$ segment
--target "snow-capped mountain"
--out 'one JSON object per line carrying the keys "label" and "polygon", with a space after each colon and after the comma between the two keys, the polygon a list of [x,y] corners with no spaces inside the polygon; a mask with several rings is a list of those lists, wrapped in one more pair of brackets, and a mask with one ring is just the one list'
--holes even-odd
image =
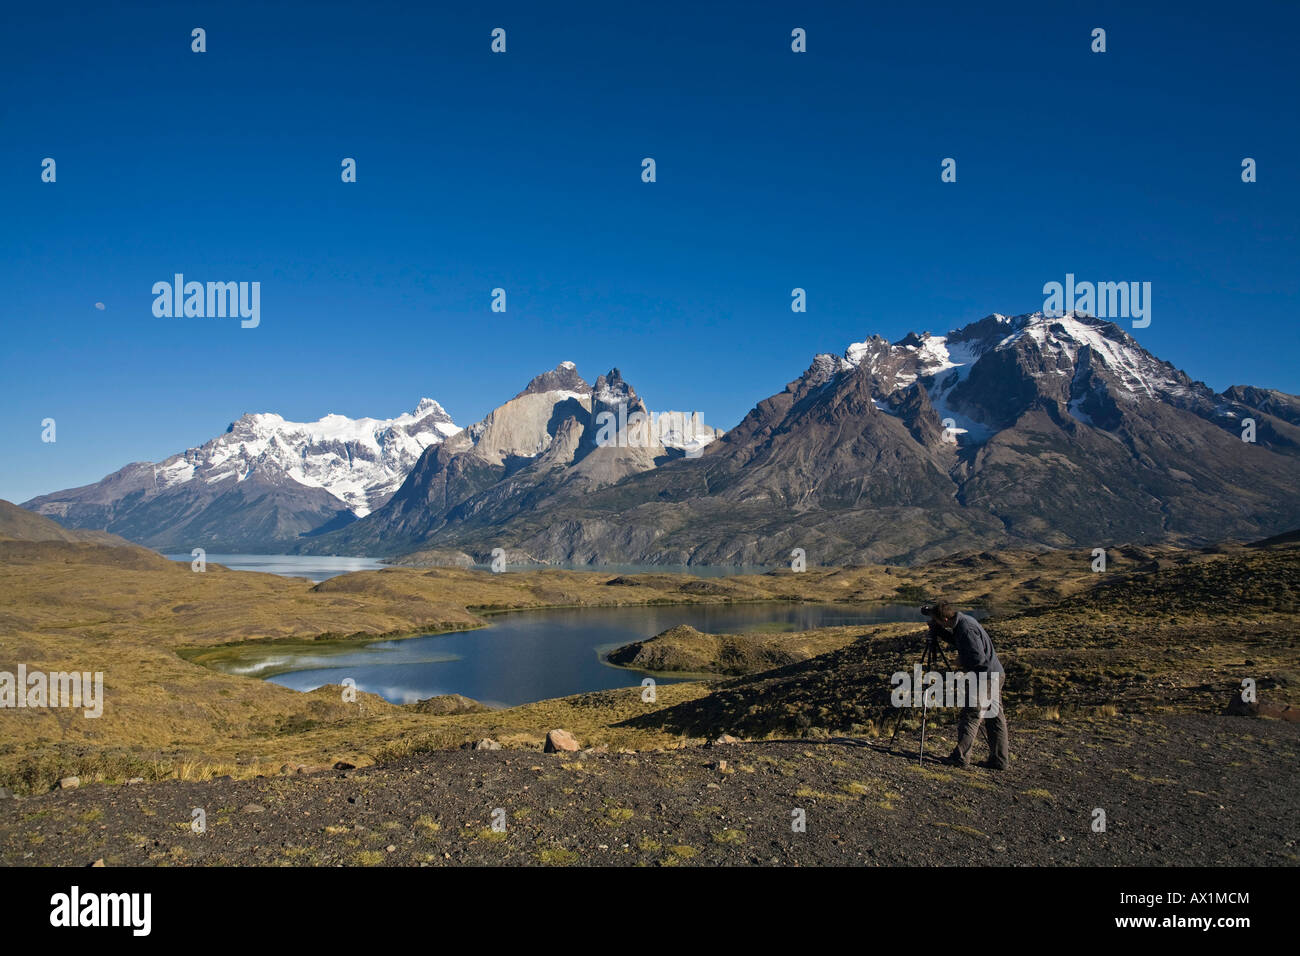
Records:
{"label": "snow-capped mountain", "polygon": [[304,486],[322,489],[342,500],[358,518],[383,504],[402,482],[424,450],[460,430],[437,402],[424,397],[413,411],[391,419],[351,418],[333,413],[311,423],[291,422],[274,413],[247,414],[229,426],[226,432],[201,446],[169,458],[155,466],[156,487],[161,491],[195,480],[212,484],[231,479],[242,482],[255,472],[285,476]]}
{"label": "snow-capped mountain", "polygon": [[[298,546],[300,551],[391,554],[410,549],[444,529],[466,529],[495,524],[545,509],[551,503],[580,498],[634,474],[650,471],[675,458],[697,455],[722,433],[700,423],[698,417],[675,412],[653,414],[616,367],[597,378],[593,387],[581,377],[573,363],[567,361],[533,379],[521,392],[441,445],[427,449],[402,486],[385,506],[350,526]],[[654,425],[629,440],[627,421],[636,414]],[[622,440],[608,441],[601,437],[602,425],[613,421],[626,430]]]}
{"label": "snow-capped mountain", "polygon": [[[1057,316],[1034,313],[1012,317],[995,314],[942,335],[912,333],[892,343],[876,335],[850,345],[842,355],[818,354],[803,375],[757,405],[740,423],[699,454],[632,471],[577,495],[531,495],[519,484],[492,477],[493,488],[446,494],[431,511],[407,483],[383,512],[404,508],[403,518],[365,544],[395,550],[455,548],[482,556],[493,547],[511,548],[548,561],[783,565],[794,547],[818,563],[921,560],[955,551],[1003,546],[1100,547],[1162,539],[1201,542],[1263,537],[1300,525],[1300,399],[1265,389],[1238,386],[1220,394],[1152,355],[1116,324],[1079,313]],[[359,529],[381,519],[379,512],[353,527]]]}
{"label": "snow-capped mountain", "polygon": [[[1086,409],[1108,399],[1118,402],[1156,399],[1176,405],[1223,407],[1208,387],[1194,381],[1168,363],[1156,359],[1114,323],[1080,313],[1052,316],[1038,312],[1014,317],[997,314],[945,335],[910,334],[894,345],[877,336],[849,346],[841,360],[831,366],[837,371],[862,367],[870,375],[873,394],[881,396],[877,407],[891,413],[893,397],[919,380],[936,415],[961,445],[983,444],[1008,423],[983,394],[989,383],[970,385],[970,374],[985,355],[1016,352],[1022,360],[1029,355],[1037,392],[1061,400],[1073,417],[1085,424],[1094,424]],[[1104,372],[1104,380],[1095,380],[1091,374]]]}
{"label": "snow-capped mountain", "polygon": [[520,507],[517,497],[535,506],[549,495],[586,492],[676,457],[698,454],[721,433],[682,413],[664,413],[654,443],[647,447],[596,447],[596,416],[603,411],[651,414],[615,368],[589,386],[569,361],[533,378],[524,390],[469,427],[461,430],[435,400],[423,398],[413,411],[390,419],[350,418],[332,413],[314,422],[293,422],[273,413],[245,414],[212,440],[158,462],[135,462],[91,485],[40,496],[22,505],[73,528],[107,530],[163,551],[270,552],[282,551],[391,552],[385,542],[413,540],[448,519],[447,511],[460,504],[468,515],[506,517]]}
{"label": "snow-capped mountain", "polygon": [[221,435],[162,461],[132,463],[94,484],[37,497],[23,506],[74,527],[112,529],[123,536],[165,550],[199,546],[222,550],[270,547],[368,514],[390,498],[426,449],[461,431],[437,402],[424,397],[413,411],[390,419],[358,418],[330,414],[314,422],[291,422],[274,413],[245,414]]}

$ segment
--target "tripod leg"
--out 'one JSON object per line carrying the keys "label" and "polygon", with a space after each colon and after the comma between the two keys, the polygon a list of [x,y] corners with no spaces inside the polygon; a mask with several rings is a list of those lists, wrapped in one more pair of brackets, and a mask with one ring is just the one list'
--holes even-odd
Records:
{"label": "tripod leg", "polygon": [[[905,714],[906,708],[899,707],[894,729],[890,739],[890,747],[893,747],[900,729],[902,720]],[[913,696],[917,691],[913,687],[912,692]],[[924,671],[924,654],[922,659]],[[914,702],[914,695],[912,699]]]}
{"label": "tripod leg", "polygon": [[893,746],[899,731],[904,713],[904,709],[900,707],[896,718],[895,725],[890,741],[891,749]]}
{"label": "tripod leg", "polygon": [[[920,746],[918,758],[918,763],[923,763],[925,752],[925,742],[928,713],[928,708],[923,685],[921,692],[922,696],[922,717]],[[923,677],[922,683],[924,686],[924,675],[928,674],[933,663],[935,646],[931,643],[923,654],[921,668]]]}

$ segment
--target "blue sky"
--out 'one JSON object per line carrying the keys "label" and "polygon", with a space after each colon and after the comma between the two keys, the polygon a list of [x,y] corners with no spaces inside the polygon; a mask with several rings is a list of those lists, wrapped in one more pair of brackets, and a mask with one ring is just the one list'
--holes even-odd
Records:
{"label": "blue sky", "polygon": [[[1218,389],[1244,382],[1299,393],[1300,184],[1295,43],[1300,11],[1294,2],[978,4],[667,3],[395,5],[382,3],[29,5],[12,13],[0,39],[0,317],[1,497],[18,501],[197,445],[249,410],[311,421],[329,412],[388,418],[432,396],[466,425],[564,359],[590,379],[616,365],[653,407],[699,410],[707,422],[727,428],[808,366],[811,357],[878,333],[895,340],[910,330],[944,331],[991,313],[1041,309],[1043,283],[1064,278],[1152,282],[1152,325],[1134,333],[1151,351]],[[231,319],[155,318],[151,287],[179,271],[194,280],[261,282],[261,326],[247,330]],[[790,290],[807,289],[808,313],[790,313]],[[341,158],[357,158],[358,182],[340,182]],[[492,28],[507,29],[507,53],[489,52]],[[807,29],[808,53],[790,52],[792,28]],[[1257,159],[1259,182],[1240,182],[1244,156]],[[957,159],[957,183],[940,183],[942,158]],[[507,289],[508,312],[489,311],[492,288]],[[1107,53],[1090,52],[1092,28],[1107,29]],[[656,158],[658,182],[641,183],[641,159]],[[40,442],[43,418],[57,419],[58,443]],[[207,53],[190,52],[194,26],[207,29]],[[57,183],[40,182],[42,158],[57,160]]]}

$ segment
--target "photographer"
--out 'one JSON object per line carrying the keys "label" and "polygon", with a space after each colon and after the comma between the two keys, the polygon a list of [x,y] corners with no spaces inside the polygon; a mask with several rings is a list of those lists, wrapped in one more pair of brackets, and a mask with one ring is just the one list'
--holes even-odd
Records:
{"label": "photographer", "polygon": [[989,759],[980,766],[1000,770],[1006,769],[1009,761],[1007,724],[1001,704],[1001,687],[1006,675],[985,629],[970,615],[959,612],[948,602],[922,607],[922,613],[929,618],[930,634],[956,647],[960,670],[986,676],[992,692],[988,708],[982,712],[980,706],[964,706],[960,711],[957,730],[958,738],[956,746],[948,761],[952,765],[968,767],[971,749],[979,729],[983,725],[990,750]]}

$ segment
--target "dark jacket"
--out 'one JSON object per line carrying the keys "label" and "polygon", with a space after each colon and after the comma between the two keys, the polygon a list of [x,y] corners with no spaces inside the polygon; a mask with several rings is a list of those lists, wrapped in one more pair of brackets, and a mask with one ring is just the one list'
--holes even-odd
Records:
{"label": "dark jacket", "polygon": [[944,632],[940,632],[956,647],[960,669],[964,671],[1006,673],[995,652],[991,639],[983,627],[972,617],[964,613],[958,613],[951,637]]}

